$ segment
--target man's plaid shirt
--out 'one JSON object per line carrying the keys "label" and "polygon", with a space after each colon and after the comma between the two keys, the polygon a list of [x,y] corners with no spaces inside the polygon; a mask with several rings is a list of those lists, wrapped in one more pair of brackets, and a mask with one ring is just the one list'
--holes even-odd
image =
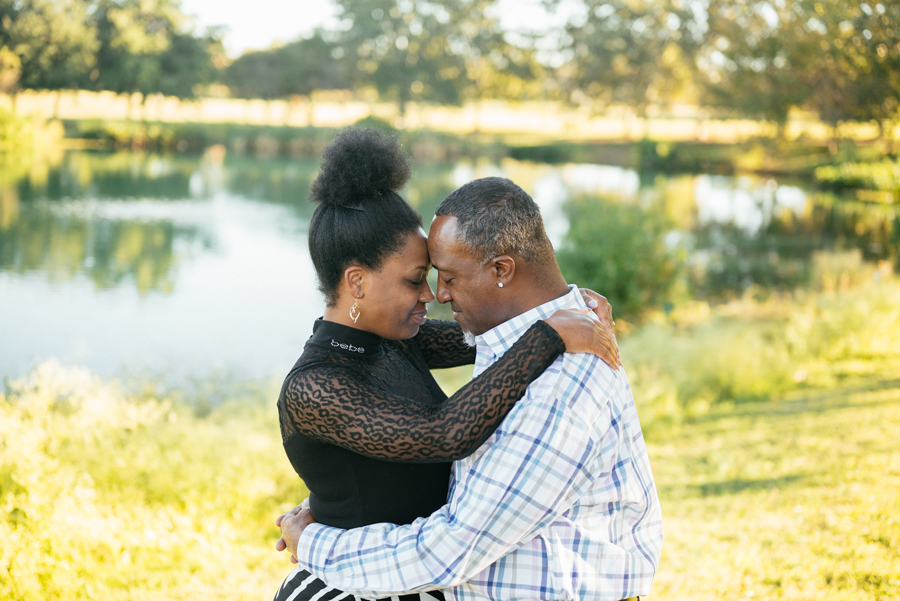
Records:
{"label": "man's plaid shirt", "polygon": [[[448,504],[430,516],[408,525],[378,524],[348,531],[312,524],[300,538],[297,554],[300,564],[336,588],[367,598],[445,587],[447,598],[462,601],[489,599],[570,599],[615,600],[649,593],[658,562],[663,539],[660,506],[633,398],[624,370],[613,371],[598,358],[587,354],[563,354],[532,384],[498,429],[474,454],[455,463]],[[504,323],[478,337],[477,375],[494,362],[535,322],[563,308],[586,308],[578,288],[571,285],[569,293]]]}

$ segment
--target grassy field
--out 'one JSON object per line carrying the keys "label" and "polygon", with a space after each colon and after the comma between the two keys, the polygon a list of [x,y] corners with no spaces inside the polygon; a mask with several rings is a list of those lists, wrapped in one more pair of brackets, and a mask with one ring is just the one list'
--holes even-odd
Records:
{"label": "grassy field", "polygon": [[[900,364],[900,282],[889,279],[841,293],[824,292],[782,301],[742,302],[714,309],[691,308],[645,325],[622,340],[622,351],[642,417],[665,518],[666,540],[652,599],[900,599]],[[0,599],[186,599],[200,596],[226,600],[268,598],[290,568],[284,556],[274,553],[274,516],[306,495],[281,450],[274,404],[277,386],[244,387],[189,394],[103,381],[84,371],[46,363],[21,380],[6,382],[0,409]],[[447,388],[457,386],[463,373],[440,374]]]}
{"label": "grassy field", "polygon": [[830,390],[788,395],[776,402],[766,401],[711,413],[665,432],[657,431],[650,441],[650,452],[664,511],[666,540],[653,597],[661,599],[899,599],[900,595],[900,459],[896,436],[900,429],[900,379],[862,382]]}

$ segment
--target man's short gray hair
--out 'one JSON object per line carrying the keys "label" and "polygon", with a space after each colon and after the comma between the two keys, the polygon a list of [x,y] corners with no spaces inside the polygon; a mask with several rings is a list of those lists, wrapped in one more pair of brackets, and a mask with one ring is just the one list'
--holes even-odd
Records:
{"label": "man's short gray hair", "polygon": [[457,218],[457,229],[459,237],[476,260],[484,264],[495,257],[503,255],[516,255],[530,262],[540,265],[555,260],[553,249],[545,231],[539,208],[532,198],[520,187],[507,178],[489,177],[472,181],[457,189],[444,199],[436,210],[435,216],[453,216]]}

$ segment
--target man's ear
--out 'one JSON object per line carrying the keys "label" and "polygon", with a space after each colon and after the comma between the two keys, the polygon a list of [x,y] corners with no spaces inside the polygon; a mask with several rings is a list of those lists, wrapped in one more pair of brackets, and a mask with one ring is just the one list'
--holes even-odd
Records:
{"label": "man's ear", "polygon": [[355,265],[351,265],[345,269],[343,276],[343,283],[351,298],[361,298],[364,296],[363,281],[364,270],[361,266]]}
{"label": "man's ear", "polygon": [[516,266],[515,261],[511,256],[505,255],[501,255],[491,260],[490,265],[491,270],[497,279],[497,283],[499,287],[508,287],[512,281],[515,273]]}

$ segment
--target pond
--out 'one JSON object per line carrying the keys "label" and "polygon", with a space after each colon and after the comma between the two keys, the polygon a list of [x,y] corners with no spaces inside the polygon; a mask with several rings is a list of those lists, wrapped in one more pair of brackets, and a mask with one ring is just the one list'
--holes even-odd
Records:
{"label": "pond", "polygon": [[[324,305],[306,249],[308,223],[314,207],[305,201],[317,162],[233,155],[216,146],[201,156],[69,151],[54,160],[0,172],[0,376],[18,376],[49,357],[106,375],[139,372],[176,379],[218,373],[244,379],[284,375],[301,352],[313,319],[321,314]],[[714,300],[739,295],[750,286],[775,289],[801,285],[816,251],[855,250],[863,260],[897,265],[898,212],[895,206],[866,204],[814,192],[799,184],[760,177],[731,177],[707,175],[647,176],[619,167],[596,165],[548,165],[510,161],[501,164],[414,165],[414,177],[403,194],[423,215],[427,227],[436,205],[454,188],[476,177],[503,175],[517,182],[540,203],[552,241],[559,246],[569,226],[562,207],[570,196],[594,195],[667,213],[674,227],[666,242],[685,251],[691,269],[693,295]]]}

